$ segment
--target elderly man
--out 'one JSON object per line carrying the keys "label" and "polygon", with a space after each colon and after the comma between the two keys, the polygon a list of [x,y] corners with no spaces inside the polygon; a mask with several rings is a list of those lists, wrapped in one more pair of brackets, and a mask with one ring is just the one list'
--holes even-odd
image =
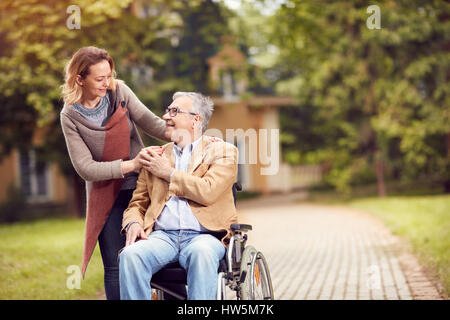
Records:
{"label": "elderly man", "polygon": [[231,235],[230,224],[238,222],[232,192],[232,186],[237,177],[237,148],[230,144],[222,141],[213,142],[203,136],[213,111],[213,102],[199,93],[187,92],[177,92],[163,117],[166,122],[165,136],[173,142],[162,146],[165,150],[161,156],[149,149],[150,159],[144,163],[145,170],[141,170],[133,196],[123,216],[123,229],[127,235],[126,246],[119,256],[120,282],[121,299],[150,299],[151,295],[150,280],[153,275],[168,264],[177,261],[187,271],[188,299],[215,299],[217,291],[218,266],[225,253],[225,247]]}

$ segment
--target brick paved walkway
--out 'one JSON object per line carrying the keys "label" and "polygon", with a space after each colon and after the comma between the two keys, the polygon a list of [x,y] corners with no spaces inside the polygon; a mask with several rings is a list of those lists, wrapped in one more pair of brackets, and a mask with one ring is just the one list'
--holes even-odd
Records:
{"label": "brick paved walkway", "polygon": [[253,230],[249,234],[249,244],[253,245],[265,255],[269,265],[276,299],[394,299],[442,299],[435,286],[427,277],[414,256],[406,252],[399,239],[391,234],[389,230],[377,220],[368,214],[344,208],[323,206],[294,202],[295,196],[289,195],[284,197],[243,201],[238,202],[238,209],[241,223],[253,224]]}

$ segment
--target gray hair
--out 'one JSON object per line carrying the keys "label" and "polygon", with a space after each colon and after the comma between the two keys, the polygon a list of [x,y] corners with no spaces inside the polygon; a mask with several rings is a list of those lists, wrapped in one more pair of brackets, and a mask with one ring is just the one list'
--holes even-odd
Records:
{"label": "gray hair", "polygon": [[214,104],[212,100],[208,97],[196,92],[175,92],[172,98],[174,100],[180,97],[186,96],[191,98],[192,100],[191,112],[199,114],[201,117],[201,123],[202,135],[206,131],[212,114],[214,110]]}

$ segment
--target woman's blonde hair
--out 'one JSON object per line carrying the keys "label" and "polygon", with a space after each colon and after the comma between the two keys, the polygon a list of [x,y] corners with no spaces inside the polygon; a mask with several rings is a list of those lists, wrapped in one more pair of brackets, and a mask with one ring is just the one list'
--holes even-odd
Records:
{"label": "woman's blonde hair", "polygon": [[115,90],[118,79],[116,79],[116,73],[114,69],[114,62],[106,50],[92,46],[88,46],[79,49],[72,57],[65,67],[65,83],[61,86],[63,99],[66,104],[69,105],[79,102],[82,96],[82,87],[77,84],[76,80],[77,74],[84,78],[88,75],[90,66],[98,63],[104,60],[108,61],[112,72],[112,77],[108,89]]}

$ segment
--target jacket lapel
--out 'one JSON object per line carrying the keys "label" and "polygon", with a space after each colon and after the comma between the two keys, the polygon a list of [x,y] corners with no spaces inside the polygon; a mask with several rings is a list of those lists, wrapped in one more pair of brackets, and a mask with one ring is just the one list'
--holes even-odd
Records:
{"label": "jacket lapel", "polygon": [[168,144],[165,151],[164,150],[164,154],[170,161],[171,167],[174,168],[175,168],[175,159],[174,152],[173,147],[174,149],[174,144],[173,142]]}
{"label": "jacket lapel", "polygon": [[196,168],[200,165],[203,159],[205,153],[205,149],[209,142],[208,141],[205,137],[206,136],[202,136],[200,143],[196,146],[192,153],[188,167],[188,173],[193,173]]}

